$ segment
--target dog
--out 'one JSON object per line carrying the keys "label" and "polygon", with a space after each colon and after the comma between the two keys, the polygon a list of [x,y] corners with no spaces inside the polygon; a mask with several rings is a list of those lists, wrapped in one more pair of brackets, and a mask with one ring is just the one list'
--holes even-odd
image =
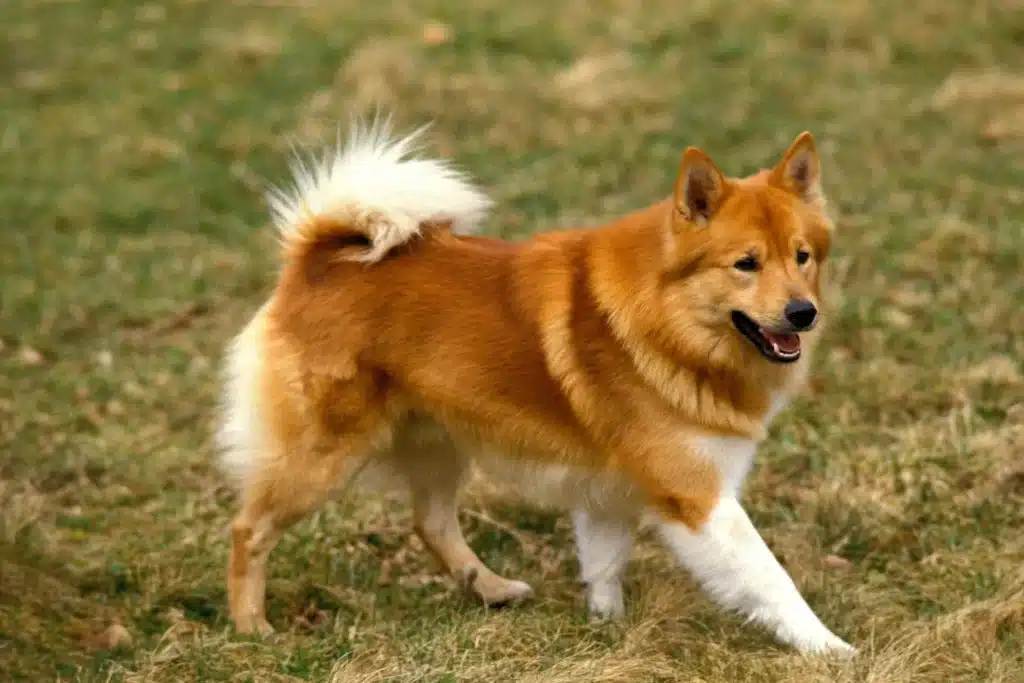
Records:
{"label": "dog", "polygon": [[410,492],[415,532],[446,569],[489,606],[531,597],[529,584],[500,576],[487,568],[465,541],[456,515],[459,490],[472,468],[532,499],[570,510],[589,611],[597,618],[616,618],[624,613],[621,579],[638,523],[652,523],[666,546],[716,603],[747,618],[802,653],[854,653],[818,619],[758,533],[739,502],[741,486],[768,425],[805,381],[810,356],[820,334],[824,272],[834,230],[822,192],[819,156],[811,133],[800,133],[775,166],[746,177],[727,177],[704,151],[687,147],[670,196],[596,228],[551,230],[517,242],[473,235],[493,204],[454,163],[422,154],[422,128],[400,137],[386,119],[352,125],[346,142],[320,155],[295,157],[293,187],[272,190],[268,199],[284,261],[274,291],[230,346],[225,363],[224,409],[217,430],[223,468],[239,490],[240,510],[233,522],[227,582],[231,616],[238,632],[271,632],[264,608],[267,557],[283,531],[338,494],[367,465],[392,472]]}

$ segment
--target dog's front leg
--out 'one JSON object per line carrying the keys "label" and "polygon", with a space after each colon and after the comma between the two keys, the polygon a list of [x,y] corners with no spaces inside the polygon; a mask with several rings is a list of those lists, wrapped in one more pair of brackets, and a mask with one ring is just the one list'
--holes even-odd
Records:
{"label": "dog's front leg", "polygon": [[778,639],[805,653],[834,652],[853,655],[854,649],[831,632],[819,619],[804,600],[792,580],[770,551],[735,497],[725,496],[718,499],[707,518],[700,523],[691,525],[662,516],[658,525],[661,537],[682,564],[693,573],[700,584],[714,600],[727,609],[738,611],[749,619],[770,629]]}
{"label": "dog's front leg", "polygon": [[592,512],[581,508],[573,511],[572,516],[580,566],[581,579],[586,587],[588,610],[594,618],[618,618],[625,614],[621,576],[628,562],[633,542],[633,528],[629,521],[616,517]]}

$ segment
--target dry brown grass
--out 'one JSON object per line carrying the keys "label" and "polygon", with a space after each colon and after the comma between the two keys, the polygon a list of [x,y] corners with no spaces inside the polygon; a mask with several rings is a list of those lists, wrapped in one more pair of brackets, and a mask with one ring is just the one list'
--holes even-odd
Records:
{"label": "dry brown grass", "polygon": [[[742,3],[604,0],[545,3],[312,0],[122,4],[13,1],[1,4],[0,177],[0,525],[0,680],[148,681],[854,681],[926,683],[1024,681],[1024,236],[1022,104],[1024,15],[1019,2],[760,0]],[[333,505],[289,534],[272,560],[271,619],[282,633],[268,642],[235,637],[228,628],[222,578],[232,498],[211,467],[209,436],[220,352],[272,283],[275,253],[258,192],[266,179],[282,180],[288,144],[332,133],[339,118],[377,102],[396,107],[402,125],[434,119],[433,141],[484,181],[500,204],[492,228],[512,237],[545,226],[608,217],[666,193],[683,146],[701,144],[735,174],[764,165],[801,129],[813,129],[825,155],[827,187],[840,218],[836,259],[843,292],[810,392],[779,421],[752,477],[746,499],[756,522],[823,619],[864,651],[848,664],[800,658],[709,605],[650,538],[641,543],[628,575],[629,615],[621,625],[587,623],[565,515],[473,496],[463,519],[473,545],[494,568],[534,583],[537,601],[515,610],[489,612],[463,598],[425,562],[402,502],[356,498]]]}

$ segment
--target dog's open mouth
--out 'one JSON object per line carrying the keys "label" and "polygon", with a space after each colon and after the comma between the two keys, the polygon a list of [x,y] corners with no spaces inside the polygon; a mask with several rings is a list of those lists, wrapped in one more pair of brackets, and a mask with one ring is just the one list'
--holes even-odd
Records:
{"label": "dog's open mouth", "polygon": [[750,317],[739,311],[732,311],[732,320],[735,326],[768,360],[779,363],[789,363],[798,360],[801,354],[801,341],[799,335],[794,333],[781,333],[768,331],[757,324]]}

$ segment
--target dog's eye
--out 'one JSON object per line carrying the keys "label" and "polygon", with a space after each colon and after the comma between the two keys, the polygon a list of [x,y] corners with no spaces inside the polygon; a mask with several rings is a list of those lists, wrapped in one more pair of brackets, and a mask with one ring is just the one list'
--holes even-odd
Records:
{"label": "dog's eye", "polygon": [[808,260],[810,256],[809,252],[803,249],[798,249],[796,253],[796,260],[799,265],[805,264]]}
{"label": "dog's eye", "polygon": [[741,271],[748,272],[753,272],[758,270],[759,264],[756,258],[752,256],[749,256],[737,261],[734,265],[735,268]]}

